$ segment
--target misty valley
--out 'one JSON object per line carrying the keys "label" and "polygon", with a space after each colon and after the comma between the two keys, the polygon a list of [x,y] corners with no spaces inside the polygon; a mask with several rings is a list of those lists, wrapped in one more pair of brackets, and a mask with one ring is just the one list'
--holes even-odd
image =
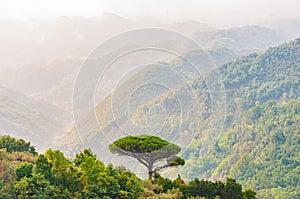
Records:
{"label": "misty valley", "polygon": [[96,17],[75,16],[71,17],[64,16],[43,20],[0,19],[0,194],[0,198],[141,198],[164,198],[253,199],[257,198],[288,199],[300,198],[300,18],[288,20],[275,19],[251,25],[241,25],[229,27],[218,27],[195,20],[167,23],[158,20],[125,18],[113,13],[105,13]]}

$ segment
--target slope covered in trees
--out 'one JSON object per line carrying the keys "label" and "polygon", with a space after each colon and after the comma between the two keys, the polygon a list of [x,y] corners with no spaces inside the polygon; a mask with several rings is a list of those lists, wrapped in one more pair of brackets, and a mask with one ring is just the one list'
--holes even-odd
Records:
{"label": "slope covered in trees", "polygon": [[300,166],[299,157],[299,104],[300,82],[300,39],[291,42],[269,50],[263,54],[255,54],[236,60],[224,65],[220,68],[223,78],[226,91],[227,103],[226,121],[224,125],[224,132],[220,136],[212,151],[203,159],[197,159],[200,157],[198,152],[201,147],[201,141],[195,142],[188,148],[185,158],[190,160],[181,171],[184,177],[195,176],[204,176],[209,179],[221,179],[228,175],[237,178],[245,185],[247,185],[258,191],[259,198],[269,198],[273,197],[286,198],[298,198],[300,193],[298,186],[299,182],[299,170]]}
{"label": "slope covered in trees", "polygon": [[[184,151],[183,156],[186,161],[186,166],[179,171],[185,179],[191,179],[195,176],[208,179],[223,179],[227,175],[235,176],[245,184],[257,190],[260,197],[265,198],[288,195],[292,198],[299,195],[299,190],[295,188],[300,178],[292,178],[293,175],[298,176],[299,172],[299,149],[290,147],[292,142],[299,140],[299,132],[293,131],[294,137],[285,136],[284,130],[275,133],[274,126],[279,122],[287,122],[283,118],[287,117],[288,106],[297,103],[300,91],[300,57],[300,38],[291,42],[269,49],[264,54],[252,54],[232,61],[219,67],[226,93],[226,119],[223,127],[223,131],[208,155],[203,158],[199,152],[207,140],[207,136],[211,129],[207,129],[209,120],[218,114],[212,112],[210,105],[211,101],[209,90],[203,79],[195,79],[189,83],[195,91],[200,102],[202,112],[198,120],[201,126],[199,132],[191,132],[194,124],[190,119],[192,115],[183,117],[180,132],[173,132],[172,128],[176,128],[179,124],[174,118],[181,110],[176,108],[176,99],[172,91],[178,92],[183,104],[188,102],[188,95],[181,90],[187,85],[182,85],[169,92],[165,92],[132,110],[133,117],[139,122],[143,123],[148,109],[157,104],[162,104],[170,114],[166,121],[169,128],[164,129],[165,135],[164,139],[173,138],[184,138],[195,134],[195,139]],[[126,119],[122,118],[116,123],[110,115],[111,110],[106,104],[112,101],[108,98],[98,104],[96,111],[98,119],[104,121],[105,127],[102,131],[108,136],[112,135],[117,139],[120,135],[116,124],[126,124]],[[81,123],[86,126],[87,137],[86,141],[96,148],[97,143],[104,147],[108,144],[103,141],[98,128],[89,123],[89,116]],[[260,162],[254,164],[263,165],[258,168],[250,166],[246,179],[244,175],[248,170],[239,171],[241,165],[245,165],[256,161]],[[298,123],[298,113],[293,113],[297,116],[290,118],[286,128],[297,128]],[[276,113],[282,119],[268,115],[272,109],[281,106],[287,106],[284,111]],[[264,158],[258,157],[270,150],[276,151],[276,154],[281,154],[280,158],[268,157]],[[258,124],[252,123],[263,115],[264,121],[260,120]],[[288,148],[279,144],[282,138]],[[152,118],[158,119],[162,116],[153,114]],[[131,78],[123,85],[130,85]],[[114,103],[122,102],[123,98],[119,97],[120,101],[114,101]],[[110,157],[109,154],[101,154],[106,157]],[[192,108],[186,112],[193,113]],[[260,174],[265,171],[269,171],[269,173]],[[256,176],[266,176],[260,179]],[[271,125],[271,127],[263,126],[266,124]],[[175,143],[182,146],[184,143]],[[151,74],[144,71],[140,73]],[[153,124],[153,129],[158,128]],[[258,149],[264,151],[258,153]],[[282,168],[289,167],[289,169],[279,169]],[[176,175],[177,170],[172,173]],[[76,147],[80,146],[72,143]],[[273,165],[277,165],[276,170]],[[173,175],[169,171],[168,175]],[[125,91],[121,89],[116,91]]]}
{"label": "slope covered in trees", "polygon": [[[196,179],[186,184],[180,176],[174,180],[161,177],[157,172],[152,180],[144,180],[140,179],[133,173],[122,166],[114,167],[112,164],[104,165],[102,161],[98,160],[90,149],[85,149],[76,155],[75,159],[67,159],[62,152],[58,150],[49,149],[43,154],[38,154],[32,151],[34,148],[30,143],[23,140],[18,140],[8,136],[0,137],[2,143],[7,143],[0,151],[0,160],[1,164],[0,171],[0,198],[7,198],[96,198],[130,199],[139,198],[175,198],[180,199],[194,197],[200,197],[211,198],[220,197],[226,199],[234,198],[239,199],[255,199],[255,191],[248,189],[242,190],[242,186],[233,179],[228,178],[226,182],[217,181],[213,182]],[[29,151],[22,148],[17,148],[16,145],[21,145],[29,148]],[[22,159],[18,158],[22,155]]]}
{"label": "slope covered in trees", "polygon": [[181,170],[183,176],[204,175],[211,179],[221,179],[227,176],[235,178],[244,185],[252,188],[257,191],[260,198],[268,198],[272,197],[279,198],[297,198],[300,196],[299,183],[299,173],[300,169],[299,150],[300,136],[299,132],[300,118],[300,98],[284,103],[278,103],[274,101],[269,101],[261,105],[256,106],[244,112],[241,117],[239,122],[235,123],[222,134],[211,153],[203,159],[194,161]]}

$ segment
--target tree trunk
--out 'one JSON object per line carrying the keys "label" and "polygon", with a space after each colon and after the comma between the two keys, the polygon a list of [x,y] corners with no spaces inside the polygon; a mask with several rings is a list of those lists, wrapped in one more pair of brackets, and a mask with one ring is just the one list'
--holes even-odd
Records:
{"label": "tree trunk", "polygon": [[148,174],[148,180],[152,181],[152,179],[153,171],[149,171]]}
{"label": "tree trunk", "polygon": [[152,160],[149,164],[148,169],[148,180],[152,180],[152,176],[154,172],[153,169],[153,164],[154,164]]}

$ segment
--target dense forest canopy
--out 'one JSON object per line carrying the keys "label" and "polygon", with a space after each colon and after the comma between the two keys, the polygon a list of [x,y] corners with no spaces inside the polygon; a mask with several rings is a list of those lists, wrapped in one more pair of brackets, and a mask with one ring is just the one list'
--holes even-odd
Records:
{"label": "dense forest canopy", "polygon": [[[256,199],[256,194],[253,190],[249,189],[242,190],[242,186],[233,179],[229,178],[224,182],[219,181],[213,182],[198,179],[198,178],[187,183],[178,174],[178,178],[174,180],[162,177],[159,173],[155,173],[154,178],[150,180],[143,180],[139,178],[133,173],[122,166],[115,167],[111,164],[106,165],[101,161],[97,159],[95,155],[90,149],[86,149],[76,154],[75,159],[66,158],[64,154],[58,150],[48,149],[44,154],[32,153],[25,151],[21,148],[17,148],[13,151],[7,151],[14,146],[14,142],[6,144],[0,152],[0,159],[1,163],[0,172],[0,198],[85,198],[128,199],[141,198],[185,198],[200,197],[211,198],[220,197],[226,199]],[[15,139],[9,136],[4,136],[0,138],[4,142]],[[20,155],[23,158],[19,159]]]}

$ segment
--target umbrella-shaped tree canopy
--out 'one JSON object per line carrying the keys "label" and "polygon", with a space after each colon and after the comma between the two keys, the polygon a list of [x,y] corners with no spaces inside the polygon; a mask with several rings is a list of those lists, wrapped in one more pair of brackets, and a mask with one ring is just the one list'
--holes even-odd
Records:
{"label": "umbrella-shaped tree canopy", "polygon": [[[110,145],[109,148],[112,153],[126,156],[130,156],[138,160],[142,164],[147,167],[150,180],[152,178],[152,174],[157,171],[167,167],[171,167],[175,166],[184,165],[184,160],[179,157],[174,156],[180,152],[181,148],[175,144],[171,143],[156,136],[150,135],[138,135],[136,136],[127,136],[118,140],[117,140]],[[162,161],[166,161],[166,165],[154,168],[154,164]]]}

